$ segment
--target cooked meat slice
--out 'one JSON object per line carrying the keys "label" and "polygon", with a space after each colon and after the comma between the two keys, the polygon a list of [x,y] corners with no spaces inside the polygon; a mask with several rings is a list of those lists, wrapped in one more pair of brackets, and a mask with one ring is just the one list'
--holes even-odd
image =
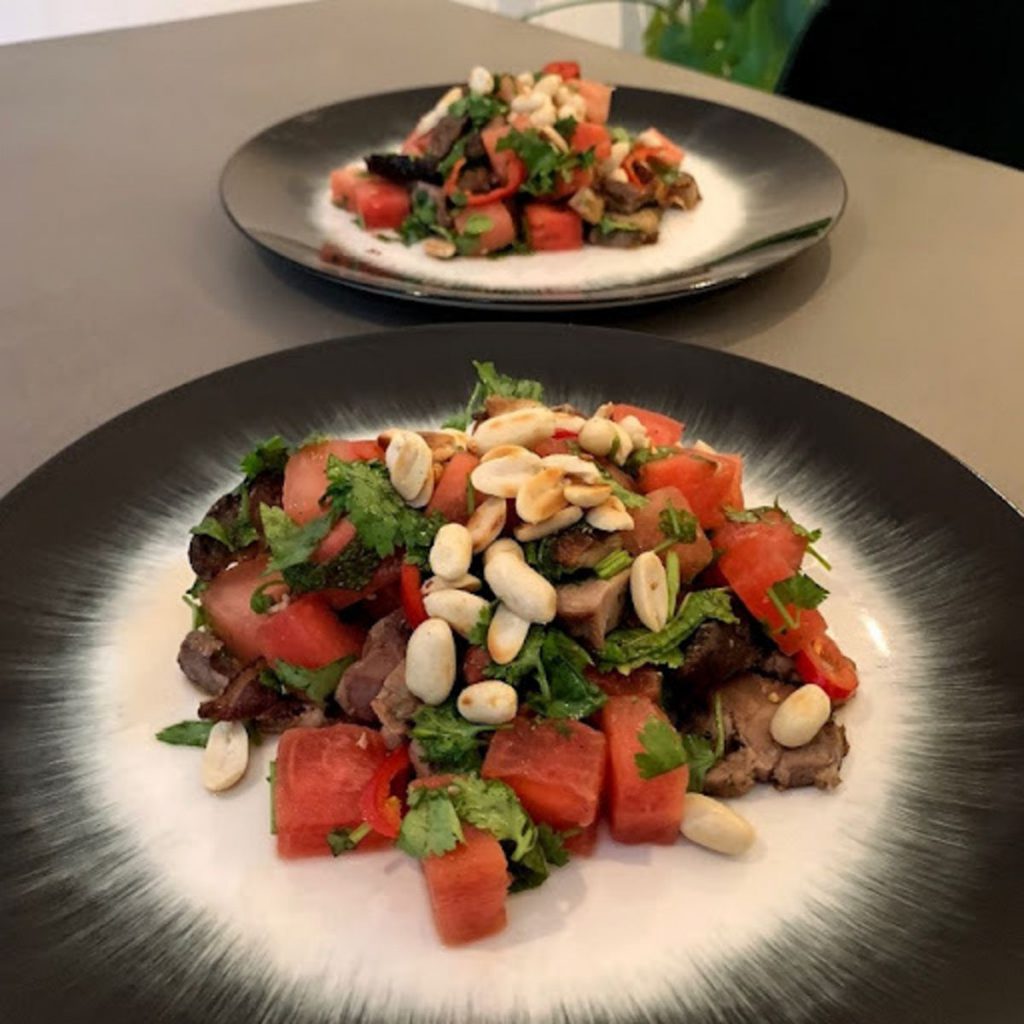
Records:
{"label": "cooked meat slice", "polygon": [[496,395],[490,395],[485,400],[485,418],[491,418],[506,413],[525,408],[541,406],[540,402],[526,398],[515,398]]}
{"label": "cooked meat slice", "polygon": [[592,227],[588,236],[592,244],[609,247],[630,248],[658,241],[662,212],[655,208],[645,208],[630,214],[615,214],[605,218],[604,226],[614,226],[615,230],[607,230],[601,226]]}
{"label": "cooked meat slice", "polygon": [[606,634],[617,626],[623,614],[630,574],[628,569],[607,580],[596,578],[580,583],[569,583],[556,587],[557,599],[557,617],[571,634],[598,650],[603,645]]}
{"label": "cooked meat slice", "polygon": [[407,643],[410,632],[403,611],[396,610],[374,624],[369,631],[361,657],[346,670],[339,683],[335,694],[337,702],[347,714],[357,721],[373,723],[378,720],[371,706],[389,675],[404,658]]}
{"label": "cooked meat slice", "polygon": [[282,702],[274,707],[271,711],[256,719],[256,723],[263,732],[279,733],[294,727],[318,728],[326,724],[328,720],[324,710],[318,706],[299,702],[294,706]]}
{"label": "cooked meat slice", "polygon": [[840,767],[849,749],[844,727],[833,722],[828,722],[811,743],[802,747],[784,750],[773,774],[773,781],[779,788],[784,789],[813,785],[820,789],[833,790],[840,782]]}
{"label": "cooked meat slice", "polygon": [[445,115],[431,131],[426,141],[424,156],[440,160],[447,156],[455,142],[462,135],[469,118]]}
{"label": "cooked meat slice", "polygon": [[422,747],[418,741],[414,739],[410,742],[409,749],[409,753],[413,768],[417,778],[426,778],[436,774],[435,770],[431,764],[425,759]]}
{"label": "cooked meat slice", "polygon": [[801,681],[799,675],[796,671],[793,659],[777,650],[773,649],[763,654],[755,667],[758,673],[767,676],[778,679],[782,681],[799,685]]}
{"label": "cooked meat slice", "polygon": [[192,630],[185,636],[179,649],[178,664],[185,676],[202,691],[211,696],[217,696],[223,692],[232,678],[241,670],[241,664],[227,650],[223,642],[212,634],[201,630]]}
{"label": "cooked meat slice", "polygon": [[[199,579],[209,581],[234,562],[255,556],[260,546],[256,543],[234,553],[224,544],[210,536],[196,534],[191,537],[188,554],[191,567]],[[261,473],[250,482],[249,493],[250,520],[262,536],[261,505],[280,506],[282,501],[283,475],[279,473]],[[242,494],[233,491],[220,497],[208,510],[205,518],[212,518],[228,529],[237,521],[242,509]]]}
{"label": "cooked meat slice", "polygon": [[268,667],[264,661],[260,660],[246,667],[233,678],[219,696],[200,704],[198,712],[200,718],[218,721],[248,720],[260,722],[286,719],[304,711],[309,705],[297,697],[283,695],[260,682],[260,673]]}
{"label": "cooked meat slice", "polygon": [[630,475],[614,463],[606,459],[597,459],[596,461],[604,472],[617,484],[624,489],[632,493],[637,492],[637,483]]}
{"label": "cooked meat slice", "polygon": [[463,155],[468,162],[479,160],[484,160],[488,155],[479,132],[474,131],[465,136],[465,140],[463,148]]}
{"label": "cooked meat slice", "polygon": [[492,181],[490,168],[481,165],[465,168],[458,177],[458,188],[467,193],[473,194],[477,193],[484,194],[492,190]]}
{"label": "cooked meat slice", "polygon": [[[727,756],[707,774],[704,791],[711,796],[736,796],[748,791],[755,782],[772,782],[781,789],[812,785],[825,789],[834,788],[840,781],[839,772],[842,761],[848,751],[844,728],[833,722],[828,723],[813,741],[801,748],[787,749],[776,743],[770,734],[770,723],[779,704],[797,688],[754,674],[745,674],[712,691],[721,697]],[[708,706],[682,726],[685,732],[698,732],[710,737],[714,733],[713,694],[709,694]]]}
{"label": "cooked meat slice", "polygon": [[[235,562],[255,553],[257,545],[253,544],[242,551],[234,552],[224,544],[212,537],[204,534],[193,534],[190,540],[188,554],[190,564],[198,579],[208,581]],[[228,528],[236,521],[241,510],[241,495],[233,492],[218,498],[207,512],[205,518],[211,518]]]}
{"label": "cooked meat slice", "polygon": [[436,185],[441,183],[442,177],[437,170],[437,158],[419,157],[402,154],[384,153],[371,155],[366,158],[367,167],[370,172],[395,183],[404,184],[420,181]]}
{"label": "cooked meat slice", "polygon": [[596,533],[589,529],[571,528],[555,536],[551,549],[551,558],[565,569],[592,569],[606,556],[622,548],[623,544],[621,535],[617,533]]}
{"label": "cooked meat slice", "polygon": [[710,620],[700,626],[686,648],[683,665],[676,671],[677,677],[694,689],[702,689],[722,683],[742,672],[748,672],[762,660],[762,650],[756,645],[750,624],[742,619],[738,622],[729,624]]}
{"label": "cooked meat slice", "polygon": [[620,182],[606,178],[601,183],[601,191],[605,199],[608,210],[615,213],[630,214],[635,212],[653,200],[653,193],[651,188],[643,187],[627,182]]}
{"label": "cooked meat slice", "polygon": [[690,211],[697,206],[701,199],[700,193],[696,180],[688,173],[682,172],[677,180],[669,187],[668,198],[670,203]]}
{"label": "cooked meat slice", "polygon": [[371,707],[382,725],[382,735],[388,747],[393,748],[398,746],[407,732],[409,723],[422,702],[407,689],[405,677],[405,662],[404,657],[387,677],[377,696],[371,703]]}

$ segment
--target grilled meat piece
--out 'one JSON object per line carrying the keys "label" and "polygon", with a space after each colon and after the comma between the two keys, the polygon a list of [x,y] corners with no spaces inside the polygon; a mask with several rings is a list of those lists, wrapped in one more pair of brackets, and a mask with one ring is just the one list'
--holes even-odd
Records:
{"label": "grilled meat piece", "polygon": [[[648,207],[629,214],[617,214],[609,219],[622,228],[606,232],[600,227],[592,227],[588,236],[592,244],[609,247],[624,248],[632,248],[656,242],[659,234],[662,211],[656,208]],[[610,222],[606,217],[605,223]]]}
{"label": "grilled meat piece", "polygon": [[372,707],[388,676],[403,662],[410,632],[404,613],[400,610],[396,610],[375,623],[369,631],[361,657],[346,670],[338,684],[335,696],[342,709],[356,721],[374,723],[379,720]]}
{"label": "grilled meat piece", "polygon": [[468,122],[468,118],[445,115],[430,132],[426,141],[424,156],[440,161],[448,155],[457,139],[462,135]]}
{"label": "grilled meat piece", "polygon": [[372,154],[366,158],[367,167],[370,172],[395,183],[404,184],[419,181],[440,186],[443,178],[437,169],[438,159],[430,157],[421,157],[391,153]]}
{"label": "grilled meat piece", "polygon": [[592,569],[606,556],[622,548],[623,541],[620,533],[596,533],[589,529],[573,527],[554,536],[551,548],[551,558],[564,568],[571,570],[582,569]]}
{"label": "grilled meat piece", "polygon": [[607,580],[593,578],[580,583],[568,583],[556,587],[557,599],[557,616],[569,633],[588,644],[594,649],[599,649],[603,645],[606,634],[617,626],[623,615],[630,574],[628,569]]}
{"label": "grilled meat piece", "polygon": [[408,724],[423,703],[408,690],[405,675],[405,658],[388,674],[377,696],[371,702],[371,707],[381,724],[381,732],[387,746],[392,749],[399,745],[408,731]]}
{"label": "grilled meat piece", "polygon": [[650,186],[644,187],[628,182],[621,182],[606,178],[600,183],[601,193],[605,200],[608,212],[619,214],[631,214],[654,201],[653,191]]}
{"label": "grilled meat piece", "polygon": [[492,173],[488,167],[481,165],[466,167],[458,177],[458,187],[461,191],[471,194],[485,194],[493,189],[492,178]]}
{"label": "grilled meat piece", "polygon": [[200,704],[198,714],[201,719],[219,721],[250,721],[267,731],[279,731],[296,726],[319,726],[326,720],[322,709],[294,695],[283,695],[260,683],[260,673],[268,666],[261,660],[245,668],[234,677],[219,696]]}
{"label": "grilled meat piece", "polygon": [[747,672],[759,665],[763,657],[763,652],[756,642],[749,623],[741,618],[738,623],[706,622],[700,626],[685,649],[685,657],[682,666],[676,670],[676,677],[692,690],[703,689],[723,683],[739,673]]}
{"label": "grilled meat piece", "polygon": [[231,680],[241,670],[241,665],[233,655],[228,652],[223,642],[211,633],[200,630],[192,630],[183,639],[177,658],[179,666],[186,678],[206,694],[216,697],[223,692]]}
{"label": "grilled meat piece", "polygon": [[681,725],[683,731],[700,733],[710,738],[715,730],[713,707],[714,693],[720,694],[725,735],[726,756],[707,774],[704,790],[708,795],[726,797],[744,795],[758,782],[771,782],[781,789],[812,785],[830,790],[839,784],[841,763],[849,749],[843,727],[830,720],[810,744],[794,749],[782,748],[771,736],[770,723],[780,703],[796,688],[755,674],[744,674],[709,693],[706,707]]}

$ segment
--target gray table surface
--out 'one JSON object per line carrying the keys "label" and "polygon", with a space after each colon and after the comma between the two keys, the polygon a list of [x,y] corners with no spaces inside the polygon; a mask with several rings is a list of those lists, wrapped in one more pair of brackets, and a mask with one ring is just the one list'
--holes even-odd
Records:
{"label": "gray table surface", "polygon": [[577,321],[632,327],[735,352],[812,377],[870,403],[918,429],[967,462],[1016,503],[1024,505],[1024,463],[1017,446],[1024,429],[1024,321],[1019,310],[1024,291],[1024,174],[797,104],[440,0],[338,0],[0,48],[0,235],[4,242],[0,259],[0,493],[87,430],[155,393],[242,359],[332,336],[461,317],[459,313],[369,297],[298,273],[258,254],[231,226],[219,207],[216,180],[234,147],[265,126],[298,111],[360,94],[462,78],[473,63],[529,68],[556,57],[577,57],[592,76],[626,84],[684,92],[742,107],[791,126],[824,147],[840,164],[851,190],[847,212],[828,242],[752,283],[696,301],[576,316]]}

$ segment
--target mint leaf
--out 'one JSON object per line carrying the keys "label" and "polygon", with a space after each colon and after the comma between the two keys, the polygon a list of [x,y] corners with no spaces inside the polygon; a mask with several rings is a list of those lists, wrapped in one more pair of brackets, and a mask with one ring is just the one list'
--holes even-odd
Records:
{"label": "mint leaf", "polygon": [[165,728],[156,734],[156,739],[167,744],[200,747],[205,748],[214,723],[210,721],[184,721]]}
{"label": "mint leaf", "polygon": [[609,634],[603,647],[596,655],[601,669],[616,668],[625,675],[641,666],[652,664],[679,667],[683,661],[682,646],[705,620],[712,619],[731,624],[738,620],[733,612],[729,591],[720,588],[693,591],[686,595],[678,612],[661,631],[653,632],[643,629],[618,629]]}

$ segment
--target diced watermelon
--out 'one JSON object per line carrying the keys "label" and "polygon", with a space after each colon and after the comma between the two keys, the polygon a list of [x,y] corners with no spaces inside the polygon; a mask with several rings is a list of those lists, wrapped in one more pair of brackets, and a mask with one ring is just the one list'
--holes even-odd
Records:
{"label": "diced watermelon", "polygon": [[435,486],[433,494],[426,508],[427,512],[441,512],[449,522],[465,524],[469,519],[468,491],[470,474],[479,463],[478,457],[467,452],[459,452],[447,462],[440,478]]}
{"label": "diced watermelon", "polygon": [[619,422],[629,416],[635,417],[645,429],[653,445],[658,447],[679,444],[683,433],[683,423],[671,417],[642,407],[617,402],[612,408],[612,419]]}
{"label": "diced watermelon", "polygon": [[330,185],[333,203],[347,209],[354,209],[356,187],[367,179],[366,169],[358,165],[349,165],[332,170],[330,177]]}
{"label": "diced watermelon", "polygon": [[383,453],[375,441],[330,440],[306,446],[290,456],[285,468],[283,491],[283,508],[287,515],[300,526],[322,515],[324,510],[319,503],[327,488],[326,468],[329,457],[333,455],[344,462],[356,461],[383,460]]}
{"label": "diced watermelon", "polygon": [[[387,750],[379,731],[357,725],[339,724],[322,728],[295,728],[287,730],[281,737],[276,756],[276,780],[273,793],[278,852],[281,857],[290,858],[330,854],[326,836],[334,829],[353,829],[362,822],[360,803],[363,792],[387,756]],[[387,844],[386,838],[371,833],[358,845],[357,850],[371,849]]]}
{"label": "diced watermelon", "polygon": [[506,904],[508,884],[508,875],[505,855],[497,839],[491,834],[463,824],[464,841],[444,855],[424,858],[422,864],[437,933],[446,945],[459,945],[479,940],[503,930],[507,922]]}
{"label": "diced watermelon", "polygon": [[586,120],[600,124],[606,124],[609,118],[613,87],[591,80],[580,79],[575,83],[578,93],[584,100],[586,107]]}
{"label": "diced watermelon", "polygon": [[[690,504],[677,488],[670,486],[648,492],[646,505],[631,510],[635,528],[623,535],[624,546],[633,556],[654,548],[665,539],[659,520],[661,513],[670,505],[683,512],[693,512]],[[695,539],[692,543],[676,543],[661,553],[662,560],[666,559],[669,551],[674,551],[679,559],[680,577],[683,582],[690,582],[712,561],[713,553],[711,544],[702,528],[698,524]]]}
{"label": "diced watermelon", "polygon": [[766,551],[780,554],[795,572],[799,570],[808,545],[808,539],[796,533],[791,522],[781,510],[770,509],[760,514],[759,520],[751,523],[726,521],[714,534],[713,545],[715,550],[730,556],[728,560],[735,565],[741,562],[757,562]]}
{"label": "diced watermelon", "polygon": [[[490,833],[462,824],[464,842],[445,855],[425,858],[422,862],[436,928],[445,945],[458,945],[478,940],[501,931],[506,925],[506,901],[509,878],[505,854],[498,842]],[[413,780],[410,787],[436,789],[446,786],[455,778],[450,773]]]}
{"label": "diced watermelon", "polygon": [[602,161],[611,156],[611,139],[608,131],[603,125],[589,122],[581,122],[576,125],[570,143],[570,147],[574,152],[583,153],[590,149],[594,149],[596,161]]}
{"label": "diced watermelon", "polygon": [[[238,563],[219,573],[203,592],[200,601],[214,632],[238,658],[246,662],[256,659],[261,653],[260,632],[266,617],[251,610],[250,603],[253,592],[270,579],[280,579],[280,575],[265,576],[267,561],[263,556]],[[286,589],[282,583],[279,587],[267,588],[268,597],[279,598]]]}
{"label": "diced watermelon", "polygon": [[605,692],[609,696],[638,696],[646,698],[660,705],[662,698],[662,672],[650,666],[641,667],[625,676],[614,669],[608,672],[600,672],[596,667],[588,666],[583,670],[586,677]]}
{"label": "diced watermelon", "polygon": [[665,713],[649,699],[642,697],[611,697],[601,710],[601,726],[608,743],[608,783],[606,791],[609,823],[612,836],[616,841],[629,844],[644,843],[672,844],[677,840],[682,822],[689,770],[684,766],[650,779],[641,778],[634,756],[644,751],[638,735],[651,717],[668,721]]}
{"label": "diced watermelon", "polygon": [[349,656],[359,656],[366,638],[366,632],[363,628],[341,622],[320,594],[309,594],[290,601],[287,606],[272,614],[264,615],[260,635],[261,652],[271,666],[279,660],[308,669],[317,669]]}
{"label": "diced watermelon", "polygon": [[[515,222],[507,206],[500,201],[462,210],[453,217],[456,233],[466,240],[464,244],[468,247],[467,255],[484,255],[506,248],[516,240],[516,227]],[[467,237],[464,232],[471,218],[485,218],[491,224],[483,232]]]}
{"label": "diced watermelon", "polygon": [[511,728],[497,731],[491,740],[482,770],[483,777],[503,781],[514,790],[528,813],[537,821],[546,823],[557,829],[581,828],[591,825],[597,817],[605,770],[606,744],[601,733],[580,722],[572,721],[532,720],[521,717],[516,719]]}
{"label": "diced watermelon", "polygon": [[379,179],[367,179],[355,187],[354,196],[354,208],[364,227],[367,231],[397,230],[408,215],[411,207],[409,191],[404,186]]}
{"label": "diced watermelon", "polygon": [[681,454],[649,462],[640,468],[639,479],[641,491],[647,493],[669,486],[677,488],[687,498],[703,529],[716,529],[725,523],[724,506],[743,508],[742,481],[742,460],[740,456],[712,453],[694,449],[686,449]]}
{"label": "diced watermelon", "polygon": [[530,245],[535,251],[567,251],[583,248],[583,230],[581,217],[573,210],[545,203],[528,203],[524,209],[524,222],[526,235]]}
{"label": "diced watermelon", "polygon": [[590,825],[564,839],[564,846],[567,852],[573,857],[588,857],[592,855],[596,847],[599,836],[600,819],[598,818]]}
{"label": "diced watermelon", "polygon": [[356,528],[346,517],[336,523],[321,542],[311,556],[311,561],[320,564],[327,563],[338,556],[356,536]]}

